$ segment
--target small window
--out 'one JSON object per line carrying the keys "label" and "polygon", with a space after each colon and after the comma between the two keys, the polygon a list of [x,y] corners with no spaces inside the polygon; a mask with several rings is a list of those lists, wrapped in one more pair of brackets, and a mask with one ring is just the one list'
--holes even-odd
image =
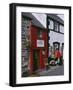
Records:
{"label": "small window", "polygon": [[42,38],[42,31],[40,30],[39,29],[37,33],[38,37],[38,38]]}
{"label": "small window", "polygon": [[60,32],[63,33],[64,33],[64,26],[62,25],[60,25]]}
{"label": "small window", "polygon": [[54,29],[55,31],[59,31],[59,24],[56,22],[54,22]]}

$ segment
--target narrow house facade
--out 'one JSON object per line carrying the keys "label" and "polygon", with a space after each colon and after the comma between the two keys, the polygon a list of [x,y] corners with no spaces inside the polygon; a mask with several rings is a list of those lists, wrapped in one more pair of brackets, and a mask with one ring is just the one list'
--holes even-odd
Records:
{"label": "narrow house facade", "polygon": [[47,51],[48,53],[48,36],[47,31],[48,31],[35,17],[30,13],[22,13],[22,41],[23,39],[22,46],[22,74],[29,70],[30,73],[32,73],[36,71],[41,70],[46,68],[46,64],[48,61],[47,62],[48,58],[47,60],[48,55]]}

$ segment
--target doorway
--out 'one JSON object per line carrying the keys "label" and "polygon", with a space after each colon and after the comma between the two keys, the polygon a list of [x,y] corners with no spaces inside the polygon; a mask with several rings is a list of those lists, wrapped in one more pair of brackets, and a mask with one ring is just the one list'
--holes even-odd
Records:
{"label": "doorway", "polygon": [[39,53],[40,55],[39,51],[40,52],[39,50],[34,50],[33,53],[33,71],[34,71],[38,70],[39,66],[39,60],[40,58]]}

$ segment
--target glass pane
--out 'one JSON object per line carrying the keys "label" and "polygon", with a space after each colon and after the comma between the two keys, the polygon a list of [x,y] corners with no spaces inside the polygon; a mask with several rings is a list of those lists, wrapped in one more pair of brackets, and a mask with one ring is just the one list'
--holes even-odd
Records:
{"label": "glass pane", "polygon": [[64,33],[64,26],[62,25],[60,25],[60,32]]}
{"label": "glass pane", "polygon": [[48,22],[48,27],[49,29],[53,29],[54,25],[54,22],[53,21],[49,19],[48,21],[49,23]]}
{"label": "glass pane", "polygon": [[40,30],[37,32],[38,38],[42,38],[42,31]]}
{"label": "glass pane", "polygon": [[58,23],[56,22],[54,22],[54,29],[55,31],[59,31],[58,28]]}

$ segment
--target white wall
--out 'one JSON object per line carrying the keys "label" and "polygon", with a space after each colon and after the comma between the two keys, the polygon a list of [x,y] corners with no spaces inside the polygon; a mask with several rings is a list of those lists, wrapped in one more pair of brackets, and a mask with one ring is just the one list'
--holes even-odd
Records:
{"label": "white wall", "polygon": [[[0,89],[3,90],[13,90],[11,89],[16,90],[30,90],[28,89],[33,90],[66,90],[64,89],[68,90],[72,90],[73,88],[73,83],[72,84],[68,84],[54,85],[39,86],[37,87],[38,86],[31,87],[33,86],[29,87],[22,87],[12,88],[8,86],[9,80],[9,3],[15,2],[18,3],[30,3],[35,4],[33,3],[37,4],[35,3],[39,4],[43,4],[56,5],[67,5],[65,6],[69,5],[68,6],[72,4],[73,6],[73,0],[1,0],[0,3]],[[73,82],[73,78],[72,77],[72,82]],[[73,47],[73,43],[72,41],[72,45]],[[73,32],[71,33],[73,34]],[[73,39],[73,35],[72,36]],[[73,64],[73,62],[71,63]],[[72,66],[73,69],[73,65]],[[73,75],[73,72],[72,73]]]}
{"label": "white wall", "polygon": [[49,31],[51,32],[49,34],[50,38],[49,42],[51,46],[53,46],[53,42],[60,42],[60,44],[64,43],[64,35],[53,31]]}

